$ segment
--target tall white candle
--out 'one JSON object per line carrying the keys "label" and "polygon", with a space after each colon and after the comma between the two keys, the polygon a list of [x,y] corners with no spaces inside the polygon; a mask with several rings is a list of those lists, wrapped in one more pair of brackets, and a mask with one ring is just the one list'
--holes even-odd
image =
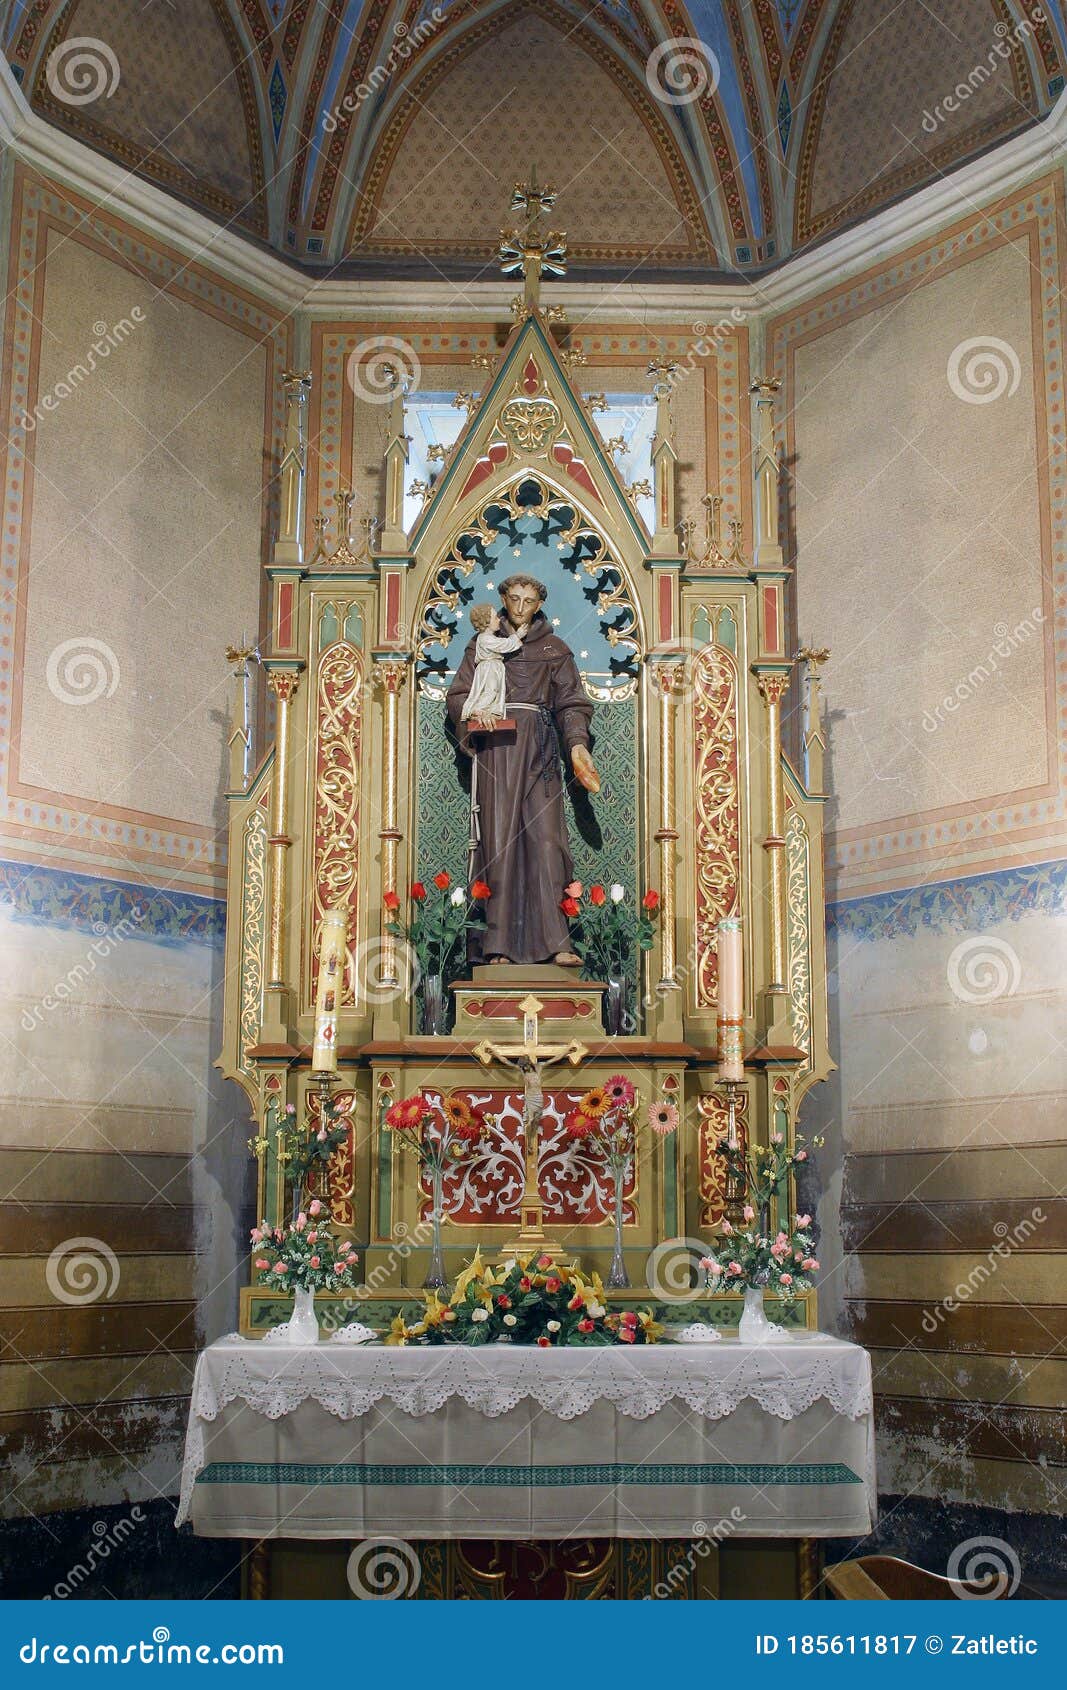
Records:
{"label": "tall white candle", "polygon": [[744,1024],[743,989],[743,939],[741,918],[731,917],[719,921],[717,932],[718,985],[717,1043],[718,1047],[718,1074],[721,1081],[741,1081],[744,1077],[743,1042]]}
{"label": "tall white candle", "polygon": [[338,1010],[343,986],[346,954],[347,927],[346,912],[341,909],[332,909],[324,915],[320,931],[320,952],[312,1062],[313,1072],[337,1072],[337,1040]]}

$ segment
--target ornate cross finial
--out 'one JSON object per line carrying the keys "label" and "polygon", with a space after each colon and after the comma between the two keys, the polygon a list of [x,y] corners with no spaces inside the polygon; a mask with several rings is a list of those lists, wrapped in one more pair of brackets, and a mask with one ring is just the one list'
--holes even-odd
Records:
{"label": "ornate cross finial", "polygon": [[806,673],[809,678],[817,678],[820,667],[829,660],[830,654],[829,648],[817,648],[810,644],[800,648],[794,655],[794,662],[804,662],[806,666]]}
{"label": "ornate cross finial", "polygon": [[523,227],[501,232],[499,256],[504,276],[523,276],[524,290],[522,301],[524,317],[539,309],[541,278],[546,275],[561,276],[566,273],[567,245],[565,232],[552,230],[542,233],[539,226],[542,215],[553,207],[557,198],[555,189],[537,186],[535,169],[528,183],[516,183],[511,200],[511,211],[523,213]]}

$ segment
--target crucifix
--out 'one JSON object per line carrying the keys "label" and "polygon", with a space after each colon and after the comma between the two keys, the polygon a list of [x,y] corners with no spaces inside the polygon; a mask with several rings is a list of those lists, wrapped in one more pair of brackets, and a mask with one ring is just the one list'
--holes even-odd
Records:
{"label": "crucifix", "polygon": [[485,1039],[475,1046],[473,1054],[488,1069],[494,1062],[523,1074],[524,1189],[521,1204],[521,1229],[515,1245],[506,1252],[526,1255],[536,1251],[552,1256],[555,1250],[546,1240],[543,1228],[543,1207],[540,1193],[538,1167],[539,1133],[544,1104],[542,1073],[545,1068],[566,1059],[575,1069],[587,1055],[587,1048],[576,1039],[565,1044],[542,1041],[539,1031],[539,1017],[544,1005],[535,995],[529,994],[518,1004],[523,1013],[523,1038],[521,1043],[504,1044]]}
{"label": "crucifix", "polygon": [[561,276],[567,273],[567,241],[565,232],[550,229],[542,235],[539,219],[555,204],[556,192],[551,188],[539,188],[534,171],[529,183],[516,183],[510,209],[523,213],[524,227],[502,232],[499,257],[503,274],[507,276],[521,276],[524,282],[523,311],[528,316],[540,307],[540,284],[543,276]]}

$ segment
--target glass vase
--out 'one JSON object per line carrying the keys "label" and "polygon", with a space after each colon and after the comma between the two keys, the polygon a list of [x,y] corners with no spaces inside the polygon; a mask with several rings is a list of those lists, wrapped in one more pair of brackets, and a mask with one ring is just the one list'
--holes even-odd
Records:
{"label": "glass vase", "polygon": [[443,1166],[438,1163],[431,1166],[432,1236],[430,1258],[427,1273],[422,1283],[424,1289],[444,1289],[447,1285],[444,1264],[441,1233],[441,1225],[444,1213],[443,1204]]}
{"label": "glass vase", "polygon": [[738,1337],[742,1343],[749,1345],[760,1345],[777,1341],[788,1335],[783,1327],[770,1321],[765,1313],[763,1288],[758,1286],[746,1286],[744,1297],[744,1305],[738,1327]]}
{"label": "glass vase", "polygon": [[628,999],[628,982],[625,976],[609,976],[603,1002],[603,1015],[606,1033],[613,1038],[619,1036],[626,1030]]}
{"label": "glass vase", "polygon": [[423,974],[420,991],[420,1030],[425,1035],[443,1035],[447,1029],[448,996],[445,987],[443,973]]}
{"label": "glass vase", "polygon": [[613,1208],[614,1212],[614,1252],[606,1283],[609,1288],[628,1288],[631,1284],[626,1266],[622,1241],[624,1194],[624,1188],[628,1163],[614,1170]]}

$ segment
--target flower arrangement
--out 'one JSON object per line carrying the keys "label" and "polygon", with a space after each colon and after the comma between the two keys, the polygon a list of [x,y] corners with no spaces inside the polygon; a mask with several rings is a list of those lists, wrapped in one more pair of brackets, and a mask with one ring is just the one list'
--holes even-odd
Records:
{"label": "flower arrangement", "polygon": [[[613,1182],[615,1232],[615,1249],[608,1282],[613,1287],[629,1286],[622,1244],[623,1204],[624,1187],[636,1150],[637,1128],[636,1124],[637,1102],[635,1087],[624,1075],[616,1075],[588,1091],[564,1120],[567,1137],[591,1148],[603,1159]],[[647,1113],[648,1123],[657,1136],[665,1137],[677,1127],[679,1119],[677,1107],[667,1100],[651,1104]]]}
{"label": "flower arrangement", "polygon": [[586,905],[582,906],[583,886],[576,880],[566,887],[560,907],[569,920],[580,922],[573,936],[576,951],[582,960],[582,977],[589,979],[617,979],[633,972],[635,946],[641,952],[651,950],[655,935],[655,918],[660,902],[659,892],[650,889],[645,893],[635,915],[628,905],[626,889],[618,882],[606,888],[600,884],[590,885]]}
{"label": "flower arrangement", "polygon": [[588,1280],[578,1270],[555,1265],[548,1255],[513,1258],[494,1271],[477,1254],[460,1276],[450,1299],[444,1301],[436,1292],[427,1298],[424,1317],[410,1327],[398,1314],[385,1341],[389,1345],[459,1343],[473,1345],[507,1342],[544,1348],[656,1343],[663,1330],[648,1311],[608,1312],[603,1300],[603,1284],[595,1273]]}
{"label": "flower arrangement", "polygon": [[427,1093],[421,1091],[392,1105],[386,1112],[385,1125],[417,1157],[420,1168],[428,1172],[431,1178],[433,1231],[430,1264],[424,1286],[428,1288],[444,1287],[445,1279],[440,1230],[443,1217],[443,1178],[445,1169],[471,1155],[487,1126],[486,1117],[459,1094],[450,1094],[435,1103]]}
{"label": "flower arrangement", "polygon": [[483,930],[486,924],[480,908],[492,894],[485,880],[475,879],[468,890],[463,884],[454,886],[448,870],[441,870],[432,877],[430,890],[422,880],[413,881],[409,889],[409,914],[406,923],[398,918],[400,899],[395,892],[386,892],[383,902],[389,917],[385,927],[389,933],[406,941],[416,956],[423,975],[443,975],[448,971],[468,933]]}
{"label": "flower arrangement", "polygon": [[[796,1214],[788,1230],[780,1228],[772,1233],[769,1219],[772,1200],[780,1198],[790,1171],[808,1160],[808,1152],[799,1136],[792,1151],[784,1142],[783,1134],[775,1133],[768,1146],[758,1146],[746,1153],[726,1146],[723,1150],[730,1176],[744,1192],[742,1225],[735,1227],[728,1219],[721,1222],[721,1237],[701,1261],[706,1287],[724,1291],[769,1288],[783,1301],[790,1302],[813,1286],[811,1275],[819,1270],[810,1214]],[[813,1141],[816,1146],[824,1141],[820,1138]]]}
{"label": "flower arrangement", "polygon": [[336,1239],[331,1230],[331,1216],[327,1205],[318,1198],[312,1198],[306,1211],[299,1210],[287,1228],[271,1227],[265,1219],[251,1231],[251,1242],[256,1251],[254,1262],[260,1284],[281,1290],[300,1289],[309,1291],[353,1288],[357,1282],[354,1271],[358,1258],[350,1243]]}

